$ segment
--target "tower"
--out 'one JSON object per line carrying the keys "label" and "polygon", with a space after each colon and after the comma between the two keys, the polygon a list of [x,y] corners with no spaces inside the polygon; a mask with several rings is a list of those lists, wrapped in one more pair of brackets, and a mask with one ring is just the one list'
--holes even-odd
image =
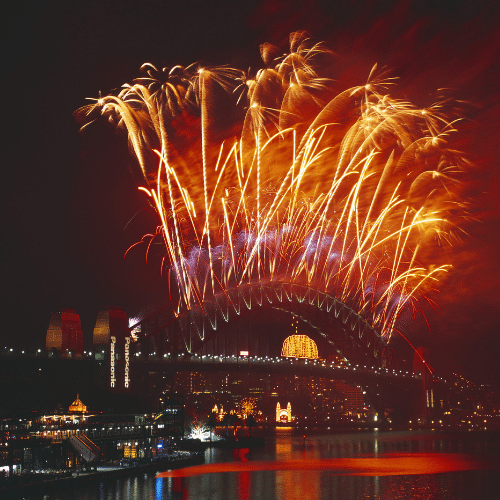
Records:
{"label": "tower", "polygon": [[93,344],[96,351],[96,359],[109,359],[109,384],[112,389],[130,389],[130,349],[131,337],[128,326],[128,319],[126,314],[122,309],[111,307],[105,310],[99,311],[93,333]]}
{"label": "tower", "polygon": [[51,313],[50,321],[46,336],[46,350],[50,351],[55,348],[63,357],[81,356],[83,352],[83,331],[82,333],[80,318],[76,311],[71,309],[61,309],[61,312]]}
{"label": "tower", "polygon": [[434,393],[432,381],[432,375],[430,365],[428,364],[429,358],[429,350],[423,347],[419,347],[414,351],[413,370],[413,374],[415,378],[421,378],[421,389],[418,407],[418,416],[424,420],[430,418],[434,408]]}
{"label": "tower", "polygon": [[105,310],[99,311],[93,333],[93,341],[94,349],[98,350],[101,346],[104,350],[108,350],[111,343],[111,337],[115,336],[115,341],[120,344],[124,343],[124,339],[128,334],[128,319],[126,314],[122,309],[111,307]]}

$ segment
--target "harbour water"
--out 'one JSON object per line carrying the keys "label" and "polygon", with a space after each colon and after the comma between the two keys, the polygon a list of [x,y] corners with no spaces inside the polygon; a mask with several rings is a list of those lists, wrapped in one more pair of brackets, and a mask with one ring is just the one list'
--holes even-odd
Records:
{"label": "harbour water", "polygon": [[[223,500],[279,499],[296,500],[316,499],[341,500],[359,499],[408,500],[484,500],[500,498],[500,434],[483,431],[416,430],[412,431],[353,431],[313,430],[297,431],[291,428],[279,428],[267,437],[265,447],[245,449],[208,448],[205,453],[205,462],[212,465],[210,471],[186,477],[156,477],[164,470],[132,473],[128,476],[93,479],[82,485],[17,497],[29,500],[107,500],[160,499]],[[232,472],[220,472],[217,463],[238,469]]]}

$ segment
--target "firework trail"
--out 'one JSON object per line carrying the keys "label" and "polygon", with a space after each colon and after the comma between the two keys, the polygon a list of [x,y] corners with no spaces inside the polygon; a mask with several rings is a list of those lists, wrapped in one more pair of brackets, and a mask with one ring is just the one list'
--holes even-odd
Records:
{"label": "firework trail", "polygon": [[145,76],[123,86],[119,94],[107,96],[76,112],[88,122],[97,114],[106,116],[116,127],[124,129],[145,181],[141,188],[153,202],[161,222],[156,231],[140,240],[149,248],[155,238],[162,238],[166,252],[164,266],[179,289],[177,313],[201,304],[212,296],[253,281],[299,283],[333,294],[365,319],[389,341],[403,310],[416,309],[418,300],[434,287],[451,265],[439,265],[431,259],[436,243],[451,242],[466,209],[459,196],[459,176],[468,165],[459,152],[449,148],[448,139],[456,124],[445,115],[443,101],[422,110],[408,102],[391,97],[387,90],[394,82],[372,70],[366,84],[333,94],[333,81],[320,76],[323,60],[334,55],[322,44],[312,44],[304,32],[291,33],[289,54],[276,58],[277,48],[267,43],[260,47],[265,67],[252,76],[229,67],[181,66],[159,70],[149,63],[141,66]]}

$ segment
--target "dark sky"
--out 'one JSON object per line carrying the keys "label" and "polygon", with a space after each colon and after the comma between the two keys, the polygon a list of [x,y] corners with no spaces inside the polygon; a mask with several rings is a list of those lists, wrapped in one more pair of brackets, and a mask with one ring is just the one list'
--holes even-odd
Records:
{"label": "dark sky", "polygon": [[138,254],[123,260],[124,250],[155,223],[136,188],[125,149],[112,133],[101,127],[82,138],[71,114],[86,102],[85,98],[109,92],[137,76],[142,62],[150,61],[160,66],[186,65],[199,60],[246,69],[259,66],[258,46],[265,40],[285,48],[289,31],[307,29],[315,39],[329,41],[342,59],[342,77],[347,83],[362,84],[374,63],[392,68],[400,80],[397,93],[421,105],[430,104],[436,88],[448,87],[456,98],[471,102],[466,107],[470,120],[463,125],[458,144],[475,161],[469,189],[473,215],[480,221],[467,226],[470,237],[455,249],[457,267],[437,298],[442,310],[431,318],[432,332],[421,331],[414,341],[432,346],[436,365],[461,366],[470,376],[482,380],[498,380],[500,374],[499,303],[499,184],[500,38],[498,31],[500,11],[496,1],[464,1],[436,2],[280,0],[249,2],[183,1],[21,1],[2,3],[2,54],[1,81],[3,140],[2,152],[4,235],[1,251],[3,301],[0,346],[43,347],[50,313],[66,306],[79,311],[86,336],[91,332],[98,310],[113,304],[132,312],[163,295],[156,264],[146,266]]}

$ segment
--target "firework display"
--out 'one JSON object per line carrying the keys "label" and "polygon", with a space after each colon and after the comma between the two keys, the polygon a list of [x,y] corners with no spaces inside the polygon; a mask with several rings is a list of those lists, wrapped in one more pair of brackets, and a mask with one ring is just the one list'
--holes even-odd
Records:
{"label": "firework display", "polygon": [[329,73],[322,73],[333,53],[322,43],[313,44],[304,32],[291,33],[289,53],[278,57],[278,49],[268,43],[260,47],[264,68],[252,75],[229,67],[179,66],[159,70],[151,64],[143,64],[144,76],[77,112],[88,121],[103,114],[117,127],[126,131],[131,149],[142,171],[144,182],[140,189],[151,199],[160,220],[156,233],[145,235],[141,241],[149,250],[153,242],[161,237],[166,253],[161,267],[172,290],[177,314],[202,304],[206,299],[254,281],[296,283],[331,293],[363,317],[388,341],[404,311],[417,311],[419,299],[426,298],[452,264],[437,263],[433,256],[438,245],[451,243],[467,210],[460,196],[460,175],[469,163],[448,144],[457,120],[445,115],[443,101],[422,109],[389,94],[394,82],[373,69],[364,84],[338,91]]}

